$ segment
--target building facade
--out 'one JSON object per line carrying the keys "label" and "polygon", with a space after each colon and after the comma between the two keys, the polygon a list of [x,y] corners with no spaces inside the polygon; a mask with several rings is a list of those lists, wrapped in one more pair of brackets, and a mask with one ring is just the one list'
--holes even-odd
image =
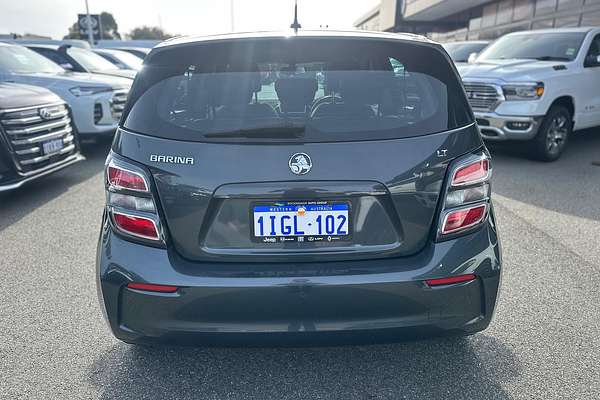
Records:
{"label": "building facade", "polygon": [[381,0],[381,4],[355,22],[355,26],[360,29],[396,32],[409,32],[423,34],[441,42],[463,40],[494,39],[504,34],[515,31],[533,29],[586,26],[600,26],[600,0],[430,0]]}

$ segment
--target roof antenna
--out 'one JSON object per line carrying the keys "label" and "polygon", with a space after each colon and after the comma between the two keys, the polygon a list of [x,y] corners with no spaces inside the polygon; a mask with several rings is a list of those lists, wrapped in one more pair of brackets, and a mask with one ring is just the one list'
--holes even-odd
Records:
{"label": "roof antenna", "polygon": [[301,26],[298,21],[297,10],[297,0],[295,0],[294,19],[294,23],[289,27],[295,30],[294,31],[297,35],[298,30],[299,28],[300,30]]}

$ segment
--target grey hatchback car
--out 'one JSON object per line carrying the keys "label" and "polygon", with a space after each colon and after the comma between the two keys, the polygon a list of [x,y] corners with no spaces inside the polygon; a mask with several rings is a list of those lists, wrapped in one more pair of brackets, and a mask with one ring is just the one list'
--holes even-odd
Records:
{"label": "grey hatchback car", "polygon": [[161,43],[151,51],[135,80],[105,167],[106,206],[97,251],[98,296],[114,336],[128,343],[176,342],[207,343],[267,341],[374,340],[449,334],[471,334],[486,328],[492,319],[501,279],[501,253],[490,194],[491,164],[454,66],[441,46],[420,36],[365,32],[301,31],[180,38]]}

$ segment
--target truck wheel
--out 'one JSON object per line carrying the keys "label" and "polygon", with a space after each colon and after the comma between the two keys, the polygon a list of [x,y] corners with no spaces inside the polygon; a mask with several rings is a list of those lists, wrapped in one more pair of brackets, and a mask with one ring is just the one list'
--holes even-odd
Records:
{"label": "truck wheel", "polygon": [[562,106],[552,106],[544,118],[537,134],[532,142],[531,155],[538,160],[549,162],[557,160],[560,156],[566,147],[569,137],[572,132],[572,117],[568,109]]}

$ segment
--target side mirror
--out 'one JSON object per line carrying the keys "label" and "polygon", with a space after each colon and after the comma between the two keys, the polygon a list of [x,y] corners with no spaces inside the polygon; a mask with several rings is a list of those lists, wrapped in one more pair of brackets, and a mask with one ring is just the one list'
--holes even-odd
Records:
{"label": "side mirror", "polygon": [[467,61],[469,65],[470,64],[474,64],[476,61],[478,54],[477,52],[474,52],[470,54]]}
{"label": "side mirror", "polygon": [[60,66],[65,69],[71,71],[75,70],[74,69],[73,65],[69,63],[61,63]]}
{"label": "side mirror", "polygon": [[585,59],[585,67],[596,67],[600,66],[600,55],[587,55]]}

